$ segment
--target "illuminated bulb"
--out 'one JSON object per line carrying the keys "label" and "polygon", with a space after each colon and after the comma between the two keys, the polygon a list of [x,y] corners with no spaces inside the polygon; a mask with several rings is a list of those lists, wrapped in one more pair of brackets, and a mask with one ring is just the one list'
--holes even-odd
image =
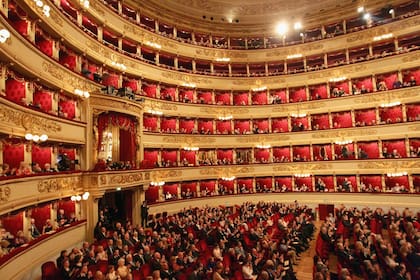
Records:
{"label": "illuminated bulb", "polygon": [[33,139],[33,135],[29,133],[28,132],[25,136],[25,139],[29,141]]}
{"label": "illuminated bulb", "polygon": [[362,13],[364,11],[364,7],[362,6],[361,6],[357,8],[357,12],[360,13]]}
{"label": "illuminated bulb", "polygon": [[72,195],[74,196],[71,196],[71,201],[76,201],[76,196]]}
{"label": "illuminated bulb", "polygon": [[288,27],[286,23],[279,23],[276,27],[276,33],[282,36],[283,36],[287,33]]}
{"label": "illuminated bulb", "polygon": [[39,7],[43,7],[43,5],[44,5],[42,1],[38,0],[37,2],[36,0],[36,5]]}
{"label": "illuminated bulb", "polygon": [[32,141],[33,139],[34,142],[38,142],[40,140],[40,136],[36,135],[33,135]]}
{"label": "illuminated bulb", "polygon": [[297,30],[298,30],[302,29],[302,25],[301,22],[296,22],[294,25],[294,29]]}
{"label": "illuminated bulb", "polygon": [[45,141],[49,138],[48,137],[46,134],[42,134],[40,137],[40,140],[44,142]]}
{"label": "illuminated bulb", "polygon": [[85,192],[84,194],[83,192],[82,198],[83,200],[87,200],[89,198],[90,194],[89,192]]}
{"label": "illuminated bulb", "polygon": [[10,32],[6,29],[1,29],[0,32],[0,43],[4,43],[10,36]]}
{"label": "illuminated bulb", "polygon": [[395,10],[394,12],[394,9],[390,9],[389,12],[389,14],[394,14]]}
{"label": "illuminated bulb", "polygon": [[366,20],[370,20],[371,16],[369,13],[365,13],[363,16],[364,19]]}

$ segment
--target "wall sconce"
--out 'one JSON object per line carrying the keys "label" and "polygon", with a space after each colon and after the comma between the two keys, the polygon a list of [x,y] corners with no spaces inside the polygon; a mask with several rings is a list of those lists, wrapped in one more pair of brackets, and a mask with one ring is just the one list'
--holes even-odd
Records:
{"label": "wall sconce", "polygon": [[88,9],[90,6],[90,2],[87,0],[79,0],[79,3],[86,9]]}
{"label": "wall sconce", "polygon": [[387,173],[387,177],[397,177],[404,176],[408,175],[408,172],[404,171],[400,172],[393,172]]}
{"label": "wall sconce", "polygon": [[294,177],[300,178],[304,178],[309,177],[312,175],[308,173],[297,173],[293,175],[295,176]]}
{"label": "wall sconce", "polygon": [[298,118],[305,117],[308,115],[305,113],[293,113],[292,112],[291,117]]}
{"label": "wall sconce", "polygon": [[157,110],[151,109],[149,109],[148,112],[149,113],[153,115],[158,115],[159,116],[163,115],[163,112]]}
{"label": "wall sconce", "polygon": [[163,181],[151,181],[150,184],[152,186],[162,186],[166,183]]}
{"label": "wall sconce", "polygon": [[50,6],[46,5],[42,0],[34,0],[35,5],[39,8],[42,9],[43,14],[47,17],[50,17],[50,10],[51,10]]}
{"label": "wall sconce", "polygon": [[350,144],[354,141],[350,140],[338,140],[334,142],[335,144],[340,145],[345,145]]}
{"label": "wall sconce", "polygon": [[40,135],[36,134],[27,133],[26,135],[25,133],[25,139],[29,141],[32,141],[37,143],[38,142],[46,142],[44,141],[48,140],[48,136],[45,134]]}
{"label": "wall sconce", "polygon": [[221,177],[222,180],[227,181],[232,181],[237,178],[235,176],[231,176],[229,177]]}
{"label": "wall sconce", "polygon": [[4,43],[6,42],[9,37],[10,39],[10,32],[6,29],[1,29],[0,32],[0,43]]}
{"label": "wall sconce", "polygon": [[224,120],[222,121],[226,120],[230,120],[234,118],[233,117],[232,115],[227,115],[225,116],[219,116],[218,119],[220,120]]}
{"label": "wall sconce", "polygon": [[78,202],[82,200],[87,200],[89,198],[90,194],[89,192],[86,192],[81,195],[77,194],[79,195],[72,195],[70,199],[72,200],[70,201]]}
{"label": "wall sconce", "polygon": [[184,147],[183,149],[187,151],[198,151],[199,149],[199,147]]}
{"label": "wall sconce", "polygon": [[120,63],[113,61],[112,60],[111,65],[123,71],[124,71],[128,68],[122,63]]}
{"label": "wall sconce", "polygon": [[77,95],[83,98],[89,98],[90,96],[89,92],[78,89],[76,89],[75,88],[74,93]]}
{"label": "wall sconce", "polygon": [[267,149],[271,148],[271,145],[269,144],[258,144],[256,147],[260,149]]}

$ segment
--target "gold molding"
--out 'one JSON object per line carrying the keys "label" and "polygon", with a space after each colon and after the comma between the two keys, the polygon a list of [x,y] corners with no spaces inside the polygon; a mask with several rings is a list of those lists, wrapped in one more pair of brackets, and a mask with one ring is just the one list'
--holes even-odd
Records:
{"label": "gold molding", "polygon": [[325,170],[330,169],[334,166],[330,163],[307,163],[301,164],[293,163],[289,163],[281,166],[277,166],[273,167],[273,171],[277,172],[286,171],[301,171],[320,170]]}
{"label": "gold molding", "polygon": [[325,131],[313,132],[312,134],[312,138],[321,138],[336,139],[346,137],[354,137],[370,135],[377,135],[378,131],[375,129],[368,128],[370,129],[359,129],[348,131],[344,130],[336,131]]}
{"label": "gold molding", "polygon": [[132,174],[123,175],[125,174],[113,175],[112,174],[109,178],[109,184],[127,184],[138,183],[142,183],[143,179],[143,174],[139,172],[140,173]]}
{"label": "gold molding", "polygon": [[50,193],[59,191],[76,190],[82,187],[81,181],[81,177],[77,176],[73,176],[75,177],[70,177],[53,179],[41,180],[38,184],[38,189],[39,193]]}
{"label": "gold molding", "polygon": [[31,131],[36,131],[48,133],[56,133],[62,131],[62,126],[57,122],[50,120],[31,114],[19,111],[5,106],[0,106],[0,119],[4,122],[21,126],[26,130]]}
{"label": "gold molding", "polygon": [[199,144],[206,144],[215,143],[216,141],[215,137],[210,137],[206,136],[200,137],[201,136],[196,137],[188,136],[184,136],[172,135],[174,136],[169,136],[163,137],[162,142],[165,143],[174,143],[186,145]]}
{"label": "gold molding", "polygon": [[11,194],[11,190],[10,187],[6,186],[1,186],[0,189],[0,203],[3,203],[8,202]]}
{"label": "gold molding", "polygon": [[124,113],[130,112],[138,116],[143,114],[143,104],[134,103],[121,98],[116,98],[118,97],[113,98],[105,95],[101,97],[100,94],[96,94],[98,95],[92,96],[90,98],[90,104],[93,109],[94,114],[98,114],[104,111],[100,108],[95,108],[95,106],[99,106],[109,108],[106,110],[115,110],[115,109],[119,110],[124,111]]}
{"label": "gold molding", "polygon": [[357,164],[357,167],[361,169],[383,169],[387,171],[392,171],[396,169],[405,171],[404,170],[417,167],[419,166],[419,161],[391,161],[381,160],[383,161],[378,161],[361,163]]}
{"label": "gold molding", "polygon": [[241,173],[246,174],[251,174],[249,173],[254,172],[255,168],[254,167],[238,166],[230,166],[228,167],[216,167],[200,169],[199,173],[201,174],[199,175],[215,175],[220,177],[225,175],[228,176],[236,175]]}

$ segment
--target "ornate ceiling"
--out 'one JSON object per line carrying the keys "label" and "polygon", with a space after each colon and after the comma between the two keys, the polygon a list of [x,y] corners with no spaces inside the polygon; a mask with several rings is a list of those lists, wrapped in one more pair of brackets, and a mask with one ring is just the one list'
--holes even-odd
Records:
{"label": "ornate ceiling", "polygon": [[356,11],[358,6],[362,5],[370,9],[379,9],[388,5],[401,3],[408,1],[395,0],[397,1],[381,0],[372,1],[368,0],[324,0],[320,1],[308,0],[296,0],[292,1],[282,0],[149,0],[145,1],[141,0],[127,0],[126,2],[133,1],[141,10],[150,12],[150,15],[159,18],[164,22],[176,22],[178,26],[190,27],[193,26],[197,30],[227,31],[249,33],[263,32],[268,33],[272,33],[275,25],[282,20],[293,23],[295,21],[301,21],[305,27],[319,26],[320,22],[335,22],[339,19],[352,17],[357,15]]}

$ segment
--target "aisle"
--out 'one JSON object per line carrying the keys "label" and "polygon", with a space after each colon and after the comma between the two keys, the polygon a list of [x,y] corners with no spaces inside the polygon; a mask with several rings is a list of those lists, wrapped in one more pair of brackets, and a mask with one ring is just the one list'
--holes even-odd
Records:
{"label": "aisle", "polygon": [[298,263],[298,265],[294,266],[294,271],[296,272],[296,276],[298,280],[312,280],[313,264],[313,257],[315,254],[316,238],[318,235],[320,227],[322,223],[323,222],[315,222],[316,230],[314,234],[314,238],[310,243],[310,248],[306,251],[302,253],[300,257],[301,259]]}

